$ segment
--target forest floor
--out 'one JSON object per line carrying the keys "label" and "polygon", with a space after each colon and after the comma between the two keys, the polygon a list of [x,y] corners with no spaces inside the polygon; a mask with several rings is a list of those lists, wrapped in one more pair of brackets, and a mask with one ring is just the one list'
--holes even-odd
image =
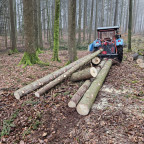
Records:
{"label": "forest floor", "polygon": [[[123,62],[119,65],[113,65],[106,79],[102,89],[99,93],[93,106],[88,116],[80,116],[75,109],[70,109],[67,105],[72,95],[76,92],[83,82],[73,83],[68,79],[48,92],[48,93],[37,99],[32,92],[18,101],[13,96],[14,91],[54,71],[65,65],[68,58],[67,51],[60,51],[60,55],[61,63],[57,62],[51,62],[52,52],[48,51],[38,56],[45,62],[50,62],[50,66],[45,66],[37,65],[24,67],[18,66],[18,64],[23,55],[22,53],[9,56],[6,53],[0,54],[0,134],[7,134],[1,137],[0,144],[6,143],[9,144],[16,143],[20,144],[53,143],[61,144],[66,143],[108,144],[144,144],[144,70],[140,69],[138,65],[134,62],[128,62],[126,58],[130,54],[125,51]],[[82,57],[87,54],[87,51],[78,51],[78,58]],[[141,39],[142,44],[144,43]]]}

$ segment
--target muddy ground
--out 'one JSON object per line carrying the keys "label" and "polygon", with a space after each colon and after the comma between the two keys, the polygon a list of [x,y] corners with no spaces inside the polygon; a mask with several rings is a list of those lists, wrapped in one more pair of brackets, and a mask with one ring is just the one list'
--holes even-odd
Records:
{"label": "muddy ground", "polygon": [[[32,92],[20,100],[16,100],[13,95],[13,92],[19,88],[58,69],[66,64],[68,58],[67,51],[60,51],[60,55],[61,63],[57,62],[51,62],[52,54],[51,50],[40,55],[40,59],[45,62],[50,62],[50,66],[45,66],[39,65],[29,66],[23,69],[20,65],[19,67],[18,64],[23,55],[22,53],[9,56],[6,53],[0,54],[0,127],[1,139],[0,143],[15,144],[37,144],[41,143],[49,144],[76,143],[99,144],[144,144],[144,70],[140,69],[138,65],[134,62],[128,62],[126,57],[130,54],[125,52],[123,62],[119,65],[113,65],[106,79],[103,87],[99,93],[93,106],[88,116],[80,116],[75,109],[70,109],[67,105],[72,96],[84,82],[73,83],[68,79],[48,92],[48,93],[37,99]],[[78,51],[78,57],[80,58],[88,53],[85,51]]]}

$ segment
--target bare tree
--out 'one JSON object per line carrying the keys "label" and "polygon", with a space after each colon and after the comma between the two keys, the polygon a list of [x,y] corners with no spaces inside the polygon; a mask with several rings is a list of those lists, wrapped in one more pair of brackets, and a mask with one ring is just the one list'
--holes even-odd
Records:
{"label": "bare tree", "polygon": [[76,39],[75,37],[76,33],[76,29],[75,31],[76,27],[76,20],[75,22],[76,16],[76,0],[69,0],[69,11],[68,15],[69,13],[68,20],[68,47],[69,61],[70,63],[76,60],[77,56],[76,45]]}
{"label": "bare tree", "polygon": [[129,18],[128,31],[128,51],[131,51],[131,40],[132,26],[132,0],[129,0]]}

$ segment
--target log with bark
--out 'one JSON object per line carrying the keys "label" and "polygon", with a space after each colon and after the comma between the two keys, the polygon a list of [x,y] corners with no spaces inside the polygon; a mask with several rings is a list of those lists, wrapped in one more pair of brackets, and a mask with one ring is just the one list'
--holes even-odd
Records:
{"label": "log with bark", "polygon": [[137,59],[139,55],[140,54],[136,53],[132,55],[133,56],[128,57],[128,61],[133,62],[131,61],[137,60]]}
{"label": "log with bark", "polygon": [[48,84],[48,83],[56,78],[70,69],[74,66],[78,64],[82,61],[86,59],[88,59],[86,58],[90,56],[93,54],[90,54],[86,56],[66,66],[58,70],[57,70],[54,72],[50,74],[49,74],[46,76],[31,83],[21,88],[14,92],[14,95],[16,99],[19,99],[23,96],[41,87],[46,84]]}
{"label": "log with bark", "polygon": [[100,65],[95,68],[96,67],[87,68],[81,71],[79,71],[75,73],[73,73],[71,77],[71,81],[76,82],[74,81],[86,80],[91,78],[96,77],[101,67],[103,67],[104,64],[106,59],[104,59],[101,63]]}
{"label": "log with bark", "polygon": [[101,59],[98,57],[94,57],[96,58],[93,58],[91,62],[92,62],[93,65],[98,65],[100,63]]}
{"label": "log with bark", "polygon": [[59,77],[52,81],[48,84],[38,90],[35,94],[36,97],[40,97],[40,95],[42,95],[49,90],[55,86],[60,83],[68,77],[73,73],[79,69],[81,67],[86,64],[93,58],[103,51],[102,49],[100,50],[99,50],[96,52],[90,55],[86,58],[84,59],[74,66],[69,70],[61,75]]}
{"label": "log with bark", "polygon": [[140,68],[144,68],[144,62],[142,63],[140,63],[138,64]]}
{"label": "log with bark", "polygon": [[[69,107],[74,108],[75,108],[78,103],[84,94],[87,90],[91,84],[93,82],[94,78],[91,78],[91,80],[86,80],[84,83],[73,96],[68,104]],[[104,65],[106,61],[107,60],[103,60],[101,63],[97,72],[99,73],[100,70]]]}
{"label": "log with bark", "polygon": [[112,60],[110,58],[105,64],[104,66],[100,72],[97,77],[93,82],[82,98],[77,106],[77,112],[81,115],[87,115],[89,112],[93,104],[100,89],[101,88],[104,81],[110,69],[112,64]]}
{"label": "log with bark", "polygon": [[138,64],[143,63],[144,57],[140,55],[139,55],[136,61]]}

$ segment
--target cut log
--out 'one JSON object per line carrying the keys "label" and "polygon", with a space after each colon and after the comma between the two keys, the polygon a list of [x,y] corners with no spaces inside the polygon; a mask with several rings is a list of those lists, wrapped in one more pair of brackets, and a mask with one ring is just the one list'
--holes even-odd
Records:
{"label": "cut log", "polygon": [[56,78],[70,69],[74,66],[78,64],[82,61],[86,59],[88,59],[86,58],[90,56],[93,54],[90,54],[86,56],[66,66],[46,76],[33,82],[32,83],[25,86],[21,88],[14,92],[14,95],[16,99],[19,99],[23,96],[39,88],[48,83]]}
{"label": "cut log", "polygon": [[136,53],[132,55],[133,56],[128,57],[128,61],[132,61],[131,62],[135,60],[137,60],[138,56],[140,55]]}
{"label": "cut log", "polygon": [[96,76],[97,75],[97,71],[95,67],[91,67],[93,68],[87,68],[81,71],[79,71],[75,73],[73,73],[70,80],[74,82],[76,81],[85,80],[89,79]]}
{"label": "cut log", "polygon": [[138,64],[140,68],[144,68],[144,63],[140,63]]}
{"label": "cut log", "polygon": [[97,68],[93,67],[84,69],[85,70],[79,71],[77,72],[72,74],[71,79],[71,81],[75,82],[76,81],[85,80],[89,79],[93,77],[96,77],[98,73],[103,66],[105,62],[106,59],[105,58]]}
{"label": "cut log", "polygon": [[101,88],[104,81],[109,71],[112,64],[112,60],[110,58],[105,64],[101,71],[100,72],[97,77],[93,82],[82,98],[77,106],[77,112],[81,115],[87,115],[89,112],[93,104],[100,89]]}
{"label": "cut log", "polygon": [[75,108],[78,103],[79,102],[81,98],[87,90],[89,87],[91,83],[91,80],[86,80],[84,83],[79,89],[73,96],[69,103],[68,104],[69,107],[74,108]]}
{"label": "cut log", "polygon": [[42,95],[49,90],[55,86],[60,83],[68,77],[73,73],[79,69],[79,68],[85,64],[86,64],[93,58],[103,51],[102,49],[100,50],[99,50],[96,52],[90,55],[74,66],[69,70],[54,80],[52,81],[48,84],[43,87],[36,92],[35,95],[36,97],[40,97],[40,95]]}
{"label": "cut log", "polygon": [[[93,78],[90,80],[85,81],[85,82],[78,90],[73,96],[69,103],[68,102],[68,106],[72,108],[76,107],[76,106],[82,97],[89,87],[92,82],[93,82],[94,78]],[[101,69],[104,65],[106,61],[105,58],[101,63],[97,69],[97,73],[99,73]]]}
{"label": "cut log", "polygon": [[138,64],[143,63],[144,58],[142,57],[144,56],[139,55],[136,61]]}
{"label": "cut log", "polygon": [[92,62],[93,65],[98,65],[100,63],[101,59],[98,57],[94,57],[96,58],[93,58],[91,62]]}

